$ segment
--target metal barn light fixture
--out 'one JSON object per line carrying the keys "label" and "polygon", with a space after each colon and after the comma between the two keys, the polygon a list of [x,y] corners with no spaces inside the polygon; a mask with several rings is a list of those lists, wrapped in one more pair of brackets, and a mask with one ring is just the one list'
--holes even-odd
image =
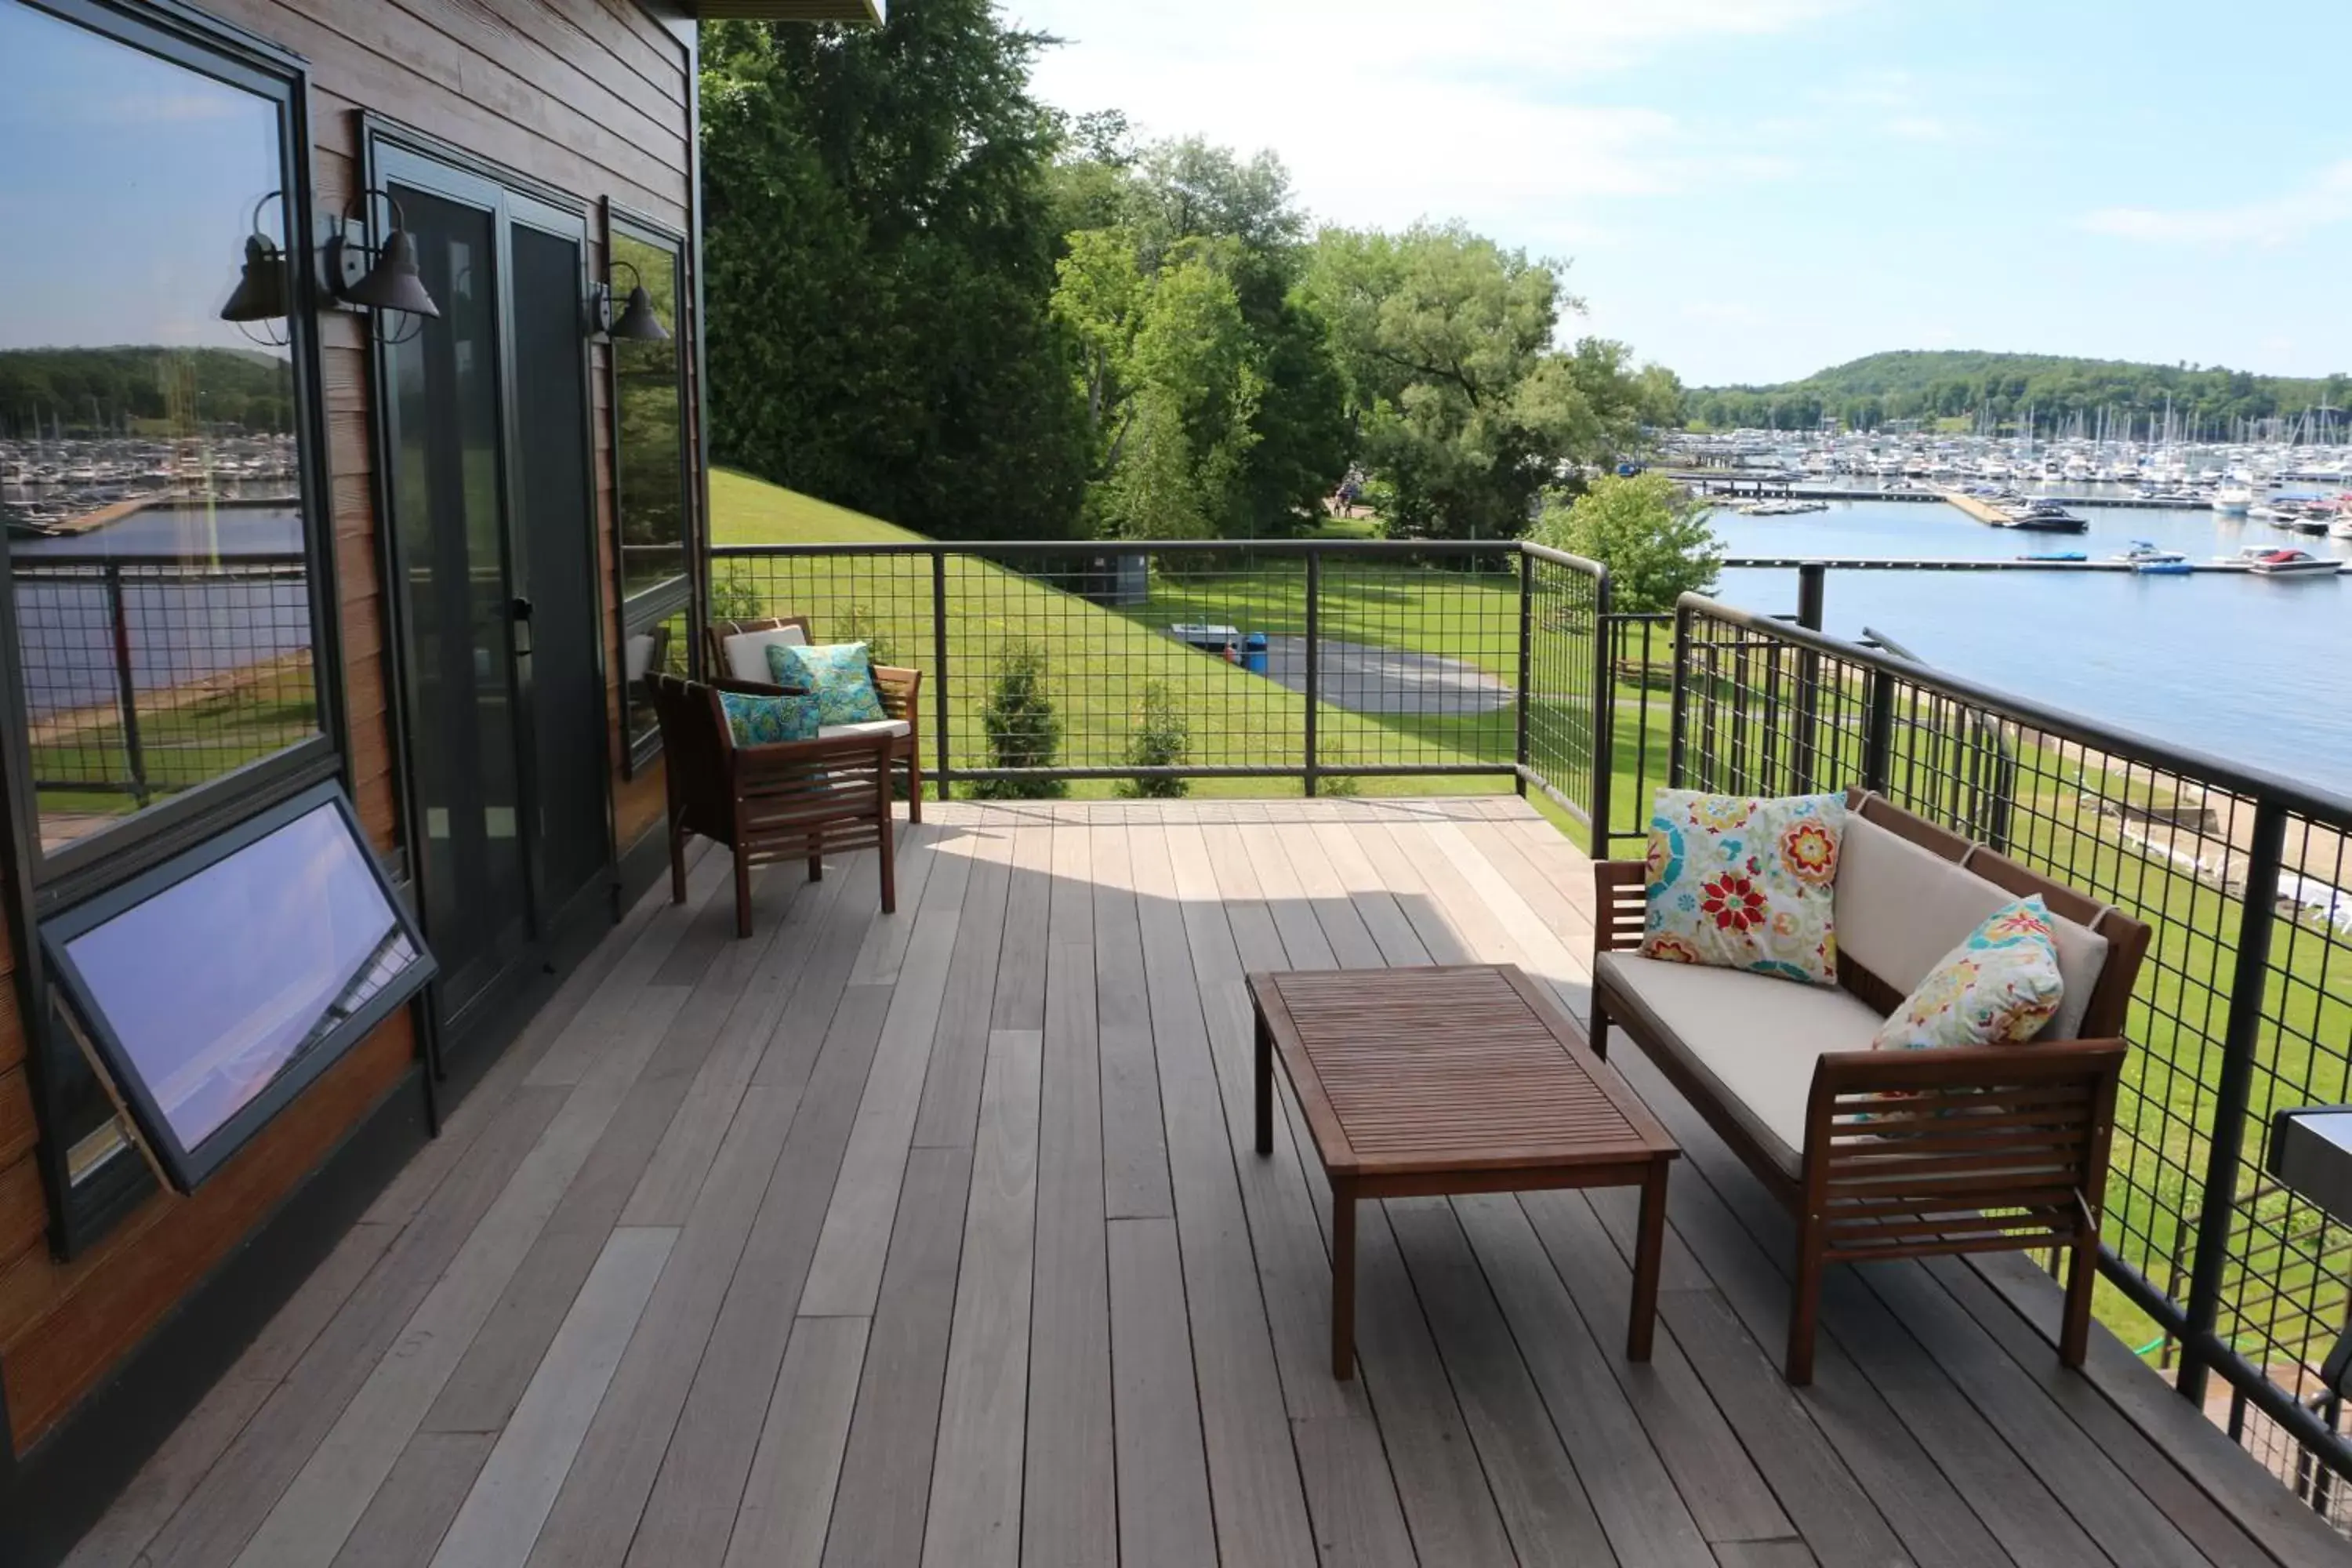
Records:
{"label": "metal barn light fixture", "polygon": [[609,282],[598,282],[592,290],[590,311],[592,332],[605,334],[617,341],[661,342],[669,341],[672,332],[660,321],[638,269],[626,260],[614,259],[612,268],[629,269],[635,285],[617,321],[613,317],[613,288]]}
{"label": "metal barn light fixture", "polygon": [[260,226],[260,214],[270,201],[279,199],[279,193],[272,192],[256,203],[245,245],[245,258],[238,284],[220,311],[221,320],[236,324],[249,340],[281,348],[290,341],[266,330],[258,335],[248,329],[249,324],[284,319],[290,314],[291,276],[287,253]]}
{"label": "metal barn light fixture", "polygon": [[324,286],[337,301],[382,315],[393,311],[419,319],[437,319],[442,313],[423,281],[416,260],[415,244],[404,226],[404,213],[386,191],[372,188],[352,200],[381,195],[393,212],[394,222],[380,248],[367,246],[363,226],[347,204],[343,216],[322,247],[321,265]]}

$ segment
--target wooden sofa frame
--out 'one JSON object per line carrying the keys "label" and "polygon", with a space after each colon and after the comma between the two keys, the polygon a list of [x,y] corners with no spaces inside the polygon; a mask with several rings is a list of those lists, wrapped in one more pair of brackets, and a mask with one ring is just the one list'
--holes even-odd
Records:
{"label": "wooden sofa frame", "polygon": [[[892,763],[903,772],[908,793],[909,823],[919,826],[922,820],[923,785],[919,692],[922,672],[913,668],[877,665],[872,666],[877,692],[887,717],[908,724],[908,733],[892,741]],[[804,616],[760,618],[720,618],[706,628],[706,651],[712,676],[724,678],[728,670],[723,642],[733,636],[795,627],[812,643],[814,637],[810,618]],[[730,689],[780,692],[782,687],[732,680],[725,682]]]}
{"label": "wooden sofa frame", "polygon": [[[1592,1002],[1593,1046],[1604,1057],[1611,1024],[1623,1029],[1794,1217],[1797,1226],[1785,1371],[1792,1385],[1811,1382],[1822,1270],[1829,1263],[2063,1247],[2070,1258],[2059,1351],[2063,1364],[2079,1368],[2086,1353],[2103,1201],[2127,1008],[2150,934],[2148,926],[1869,793],[1849,794],[1851,811],[2018,897],[2040,893],[2052,911],[2104,935],[2110,946],[2075,1040],[1930,1051],[1827,1053],[1817,1059],[1807,1106],[1801,1173],[1793,1179],[1697,1075],[1651,1036],[1638,1008],[1617,996],[1596,963]],[[1645,866],[1638,860],[1596,863],[1596,952],[1637,950],[1646,925]],[[1882,1014],[1891,1013],[1905,994],[1841,952],[1840,985]]]}
{"label": "wooden sofa frame", "polygon": [[[687,900],[684,840],[689,832],[711,838],[732,852],[738,938],[751,936],[751,871],[757,866],[805,858],[810,880],[822,879],[824,855],[872,847],[879,849],[880,906],[884,913],[895,912],[895,869],[890,789],[890,736],[877,734],[740,747],[733,744],[719,696],[722,687],[656,673],[646,679],[663,737],[673,903]],[[747,690],[749,683],[725,682],[725,689]]]}

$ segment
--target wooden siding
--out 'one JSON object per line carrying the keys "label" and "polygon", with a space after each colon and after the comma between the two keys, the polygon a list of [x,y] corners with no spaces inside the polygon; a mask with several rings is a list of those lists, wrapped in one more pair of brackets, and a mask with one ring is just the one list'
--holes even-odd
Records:
{"label": "wooden siding", "polygon": [[[603,268],[602,204],[611,200],[684,233],[690,231],[691,82],[686,46],[632,0],[198,0],[217,17],[303,56],[309,61],[311,184],[320,212],[336,211],[361,184],[362,111],[397,121],[590,204],[591,268]],[[18,1452],[37,1441],[299,1183],[409,1068],[414,1034],[404,1016],[375,1032],[194,1196],[157,1195],[71,1265],[52,1258],[34,1147],[18,1001],[0,942],[0,1378]],[[367,324],[347,312],[319,317],[331,524],[355,806],[379,849],[397,847],[397,801],[388,717],[392,650],[380,573]],[[612,771],[617,797],[622,784],[608,374],[601,348],[591,384],[596,431],[595,524],[606,647]],[[658,764],[634,787],[659,790]]]}

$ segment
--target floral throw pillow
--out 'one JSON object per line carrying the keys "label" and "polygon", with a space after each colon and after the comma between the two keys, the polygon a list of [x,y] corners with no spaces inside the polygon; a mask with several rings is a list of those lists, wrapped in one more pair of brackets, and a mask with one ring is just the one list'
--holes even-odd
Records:
{"label": "floral throw pillow", "polygon": [[1842,794],[1756,799],[1664,789],[1656,795],[1647,848],[1647,922],[1640,953],[1654,959],[1735,969],[1822,985],[1837,984],[1833,887],[1846,812]]}
{"label": "floral throw pillow", "polygon": [[866,643],[803,646],[771,644],[765,653],[775,685],[809,692],[818,700],[821,724],[827,726],[886,721],[887,717],[875,687]]}
{"label": "floral throw pillow", "polygon": [[1872,1041],[1874,1049],[1927,1049],[2030,1040],[2056,1014],[2064,997],[2054,933],[2043,900],[2037,895],[2000,908],[1936,965],[1889,1017]]}
{"label": "floral throw pillow", "polygon": [[720,701],[734,744],[740,747],[817,739],[819,725],[819,704],[816,697],[805,695],[761,696],[721,691]]}

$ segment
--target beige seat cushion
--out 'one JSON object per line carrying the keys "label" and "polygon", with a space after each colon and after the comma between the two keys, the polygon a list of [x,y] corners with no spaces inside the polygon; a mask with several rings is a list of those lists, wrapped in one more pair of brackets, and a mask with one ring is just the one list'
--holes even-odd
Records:
{"label": "beige seat cushion", "polygon": [[1801,1173],[1805,1116],[1816,1058],[1829,1051],[1866,1050],[1883,1018],[1850,993],[1740,972],[1645,959],[1623,952],[1603,952],[1595,961],[1596,991],[1606,991],[1612,1017],[1640,1026],[1697,1078],[1781,1168],[1793,1177]]}
{"label": "beige seat cushion", "polygon": [[772,645],[808,647],[806,637],[797,625],[779,628],[738,634],[721,640],[729,678],[740,681],[773,684],[773,676],[767,660],[766,650]]}
{"label": "beige seat cushion", "polygon": [[894,738],[903,738],[910,733],[910,725],[904,721],[884,720],[824,726],[819,729],[819,739],[831,739],[851,736],[887,734]]}
{"label": "beige seat cushion", "polygon": [[[1854,813],[1848,816],[1835,886],[1834,922],[1839,946],[1847,956],[1900,993],[1908,994],[1986,918],[2015,899],[2011,892]],[[2052,912],[2064,994],[2058,1012],[2036,1039],[2076,1038],[2108,950],[2107,938]]]}

